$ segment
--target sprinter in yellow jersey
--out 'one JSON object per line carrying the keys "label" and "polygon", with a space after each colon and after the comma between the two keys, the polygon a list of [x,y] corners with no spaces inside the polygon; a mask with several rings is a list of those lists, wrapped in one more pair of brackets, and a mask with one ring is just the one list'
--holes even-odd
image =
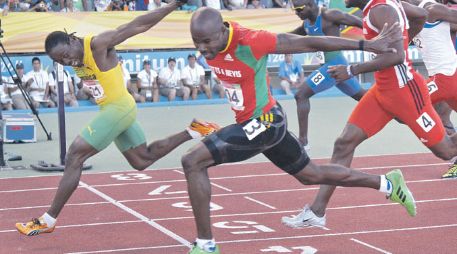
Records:
{"label": "sprinter in yellow jersey", "polygon": [[113,141],[134,169],[143,170],[181,144],[191,139],[207,135],[218,129],[217,125],[194,120],[186,130],[159,141],[154,142],[147,146],[144,134],[136,119],[137,111],[135,102],[124,86],[122,72],[114,47],[132,36],[142,33],[148,30],[183,3],[173,1],[166,6],[147,13],[114,30],[104,32],[96,36],[88,36],[81,38],[62,32],[54,32],[48,35],[45,42],[45,48],[48,55],[55,61],[63,65],[72,66],[80,78],[88,80],[98,80],[99,85],[89,86],[100,108],[100,112],[82,131],[75,139],[71,145],[67,154],[65,170],[50,209],[42,216],[27,223],[17,223],[16,227],[20,233],[30,236],[53,231],[56,223],[56,219],[65,204],[77,187],[80,179],[82,165],[89,158],[105,148]]}

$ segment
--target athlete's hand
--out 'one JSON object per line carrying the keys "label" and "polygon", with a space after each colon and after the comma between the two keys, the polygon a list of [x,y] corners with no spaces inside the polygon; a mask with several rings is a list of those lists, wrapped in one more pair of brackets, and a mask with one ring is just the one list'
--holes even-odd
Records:
{"label": "athlete's hand", "polygon": [[394,43],[400,41],[404,39],[402,33],[401,28],[398,22],[395,22],[392,26],[388,27],[387,23],[385,23],[381,32],[376,37],[371,40],[365,41],[365,46],[364,44],[363,50],[373,52],[377,54],[384,53],[395,53],[398,51],[390,46]]}
{"label": "athlete's hand", "polygon": [[329,66],[327,71],[331,76],[333,78],[337,81],[337,83],[344,81],[350,78],[351,78],[348,73],[347,70],[347,65],[336,65],[334,66]]}

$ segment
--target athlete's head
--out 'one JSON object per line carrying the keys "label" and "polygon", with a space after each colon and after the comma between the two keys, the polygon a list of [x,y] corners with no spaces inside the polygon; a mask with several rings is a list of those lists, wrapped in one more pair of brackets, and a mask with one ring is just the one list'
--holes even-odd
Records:
{"label": "athlete's head", "polygon": [[346,7],[349,8],[355,7],[363,9],[362,8],[370,1],[368,0],[344,0]]}
{"label": "athlete's head", "polygon": [[293,6],[295,13],[300,19],[305,20],[313,16],[313,11],[316,12],[318,11],[318,7],[314,0],[292,0]]}
{"label": "athlete's head", "polygon": [[45,50],[48,55],[55,61],[63,65],[67,66],[82,67],[83,63],[84,50],[83,45],[80,39],[72,34],[68,34],[65,32],[58,31],[54,31],[47,36],[45,42]]}
{"label": "athlete's head", "polygon": [[191,21],[191,34],[194,44],[198,50],[205,58],[210,60],[215,58],[218,53],[224,49],[228,42],[228,38],[229,32],[227,28],[224,24],[221,14],[216,9],[204,7],[197,10],[193,15]]}

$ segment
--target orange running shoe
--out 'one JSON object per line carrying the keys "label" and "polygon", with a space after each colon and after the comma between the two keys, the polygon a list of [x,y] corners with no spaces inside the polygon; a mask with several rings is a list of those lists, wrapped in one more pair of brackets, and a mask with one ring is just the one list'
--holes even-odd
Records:
{"label": "orange running shoe", "polygon": [[23,234],[29,236],[34,236],[43,233],[51,233],[55,229],[55,225],[51,227],[48,227],[48,226],[44,221],[42,217],[38,218],[34,218],[30,221],[25,224],[23,223],[16,223],[15,225],[18,231]]}
{"label": "orange running shoe", "polygon": [[192,138],[198,138],[202,137],[207,136],[219,130],[220,126],[215,123],[208,122],[202,121],[195,119],[194,118],[190,125],[186,128],[187,132],[191,135]]}

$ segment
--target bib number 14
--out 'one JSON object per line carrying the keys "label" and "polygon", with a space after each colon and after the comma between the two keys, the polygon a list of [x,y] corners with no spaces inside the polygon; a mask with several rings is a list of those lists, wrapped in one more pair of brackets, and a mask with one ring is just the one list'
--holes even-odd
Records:
{"label": "bib number 14", "polygon": [[232,88],[228,87],[224,87],[225,92],[228,99],[231,105],[234,110],[244,110],[244,99],[243,95],[242,90],[239,86],[233,86]]}

